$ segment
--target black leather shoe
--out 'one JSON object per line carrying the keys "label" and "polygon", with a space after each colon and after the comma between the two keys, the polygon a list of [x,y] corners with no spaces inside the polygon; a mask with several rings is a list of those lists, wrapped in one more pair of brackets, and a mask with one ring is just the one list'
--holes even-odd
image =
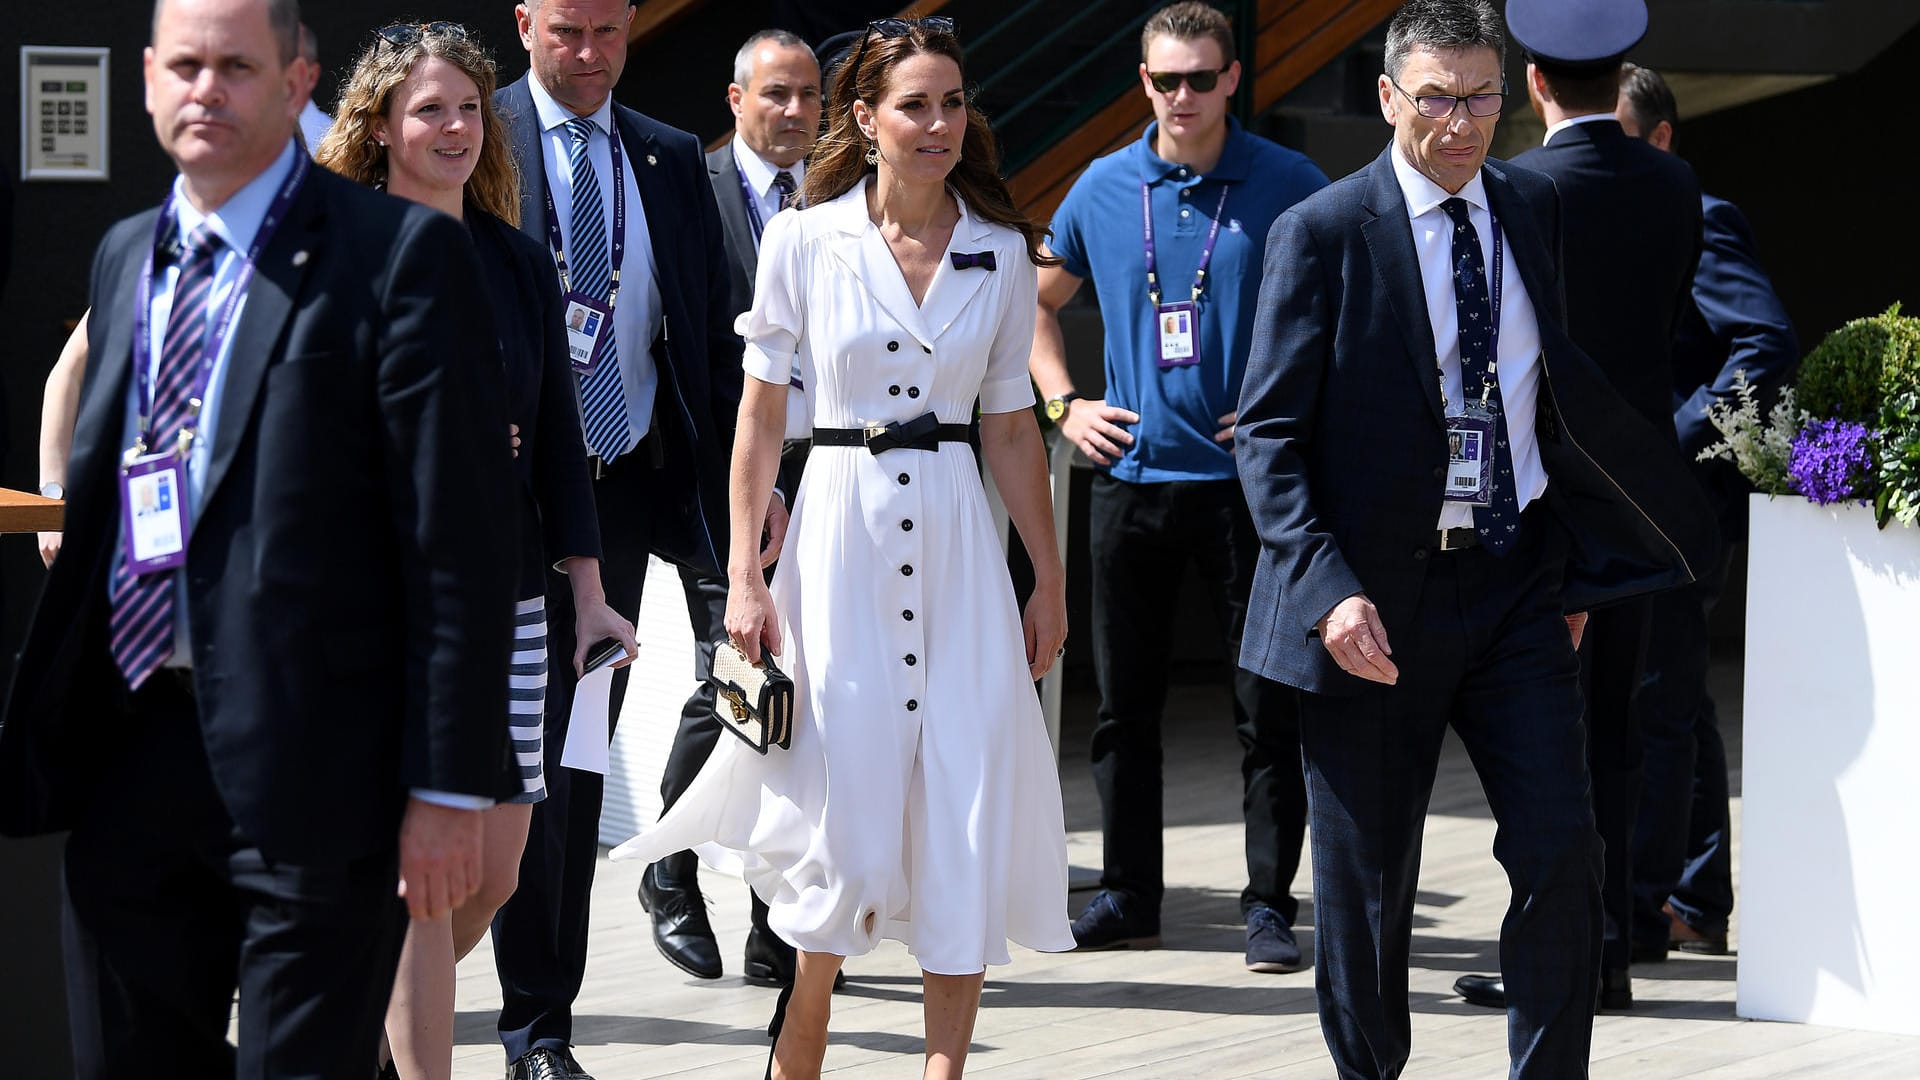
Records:
{"label": "black leather shoe", "polygon": [[[770,986],[790,986],[794,980],[796,968],[796,954],[794,949],[767,926],[767,908],[756,894],[752,899],[752,924],[744,946],[743,977],[749,983]],[[846,983],[844,969],[836,972],[833,990],[837,992],[844,990]]]}
{"label": "black leather shoe", "polygon": [[588,1074],[584,1072],[568,1050],[536,1047],[509,1065],[506,1072],[506,1080],[593,1080]]}
{"label": "black leather shoe", "polygon": [[1455,981],[1454,988],[1468,1004],[1504,1010],[1507,1006],[1503,977],[1497,975],[1465,975]]}
{"label": "black leather shoe", "polygon": [[1602,970],[1598,1000],[1598,1009],[1605,1011],[1627,1011],[1633,1009],[1633,1000],[1630,973],[1626,968]]}
{"label": "black leather shoe", "polygon": [[643,874],[637,894],[642,907],[652,915],[652,937],[659,951],[668,961],[689,974],[702,979],[718,979],[724,974],[718,948],[698,886],[663,882],[656,864],[649,866]]}

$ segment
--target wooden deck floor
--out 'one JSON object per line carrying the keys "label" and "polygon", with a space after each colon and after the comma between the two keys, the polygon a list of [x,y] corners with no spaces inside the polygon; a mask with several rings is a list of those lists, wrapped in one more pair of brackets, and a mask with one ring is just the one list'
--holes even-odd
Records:
{"label": "wooden deck floor", "polygon": [[[1274,977],[1244,971],[1237,899],[1243,880],[1236,749],[1222,692],[1177,690],[1168,717],[1167,879],[1163,949],[1153,952],[1049,955],[1016,950],[1012,965],[991,971],[968,1073],[1004,1078],[1329,1078],[1333,1071],[1315,1018],[1311,971]],[[705,882],[729,975],[711,983],[688,978],[657,955],[634,895],[641,866],[603,862],[596,882],[590,968],[576,1011],[577,1057],[601,1080],[653,1077],[758,1078],[767,1053],[763,1031],[776,995],[736,977],[748,910],[744,886],[708,875]],[[1636,1011],[1596,1018],[1592,1076],[1617,1080],[1920,1077],[1920,1039],[1806,1026],[1744,1022],[1734,1016],[1734,959],[1675,955],[1669,962],[1635,967]],[[1490,854],[1493,826],[1475,778],[1457,744],[1449,744],[1428,822],[1412,976],[1414,1047],[1410,1078],[1494,1077],[1505,1075],[1504,1015],[1463,1004],[1449,989],[1460,972],[1496,970],[1496,931],[1508,898],[1504,879]],[[891,944],[848,964],[849,989],[836,999],[828,1072],[843,1078],[918,1078],[920,1017],[917,970],[903,948]],[[455,1075],[462,1078],[498,1077],[503,1062],[492,1028],[499,998],[485,944],[461,969]],[[1084,757],[1092,703],[1076,694],[1068,702],[1062,778],[1074,866],[1098,866],[1097,807]],[[1729,664],[1714,672],[1733,763],[1739,759],[1739,670]],[[1303,945],[1311,942],[1311,881],[1304,865],[1295,892],[1303,898]]]}

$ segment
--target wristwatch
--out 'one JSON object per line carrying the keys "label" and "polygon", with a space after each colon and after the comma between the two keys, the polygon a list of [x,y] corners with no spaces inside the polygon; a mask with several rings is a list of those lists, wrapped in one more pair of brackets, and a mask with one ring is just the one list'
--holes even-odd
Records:
{"label": "wristwatch", "polygon": [[1067,391],[1059,396],[1049,399],[1045,404],[1045,409],[1048,419],[1055,422],[1060,421],[1066,414],[1070,403],[1082,397],[1077,392]]}
{"label": "wristwatch", "polygon": [[64,486],[60,482],[50,481],[41,486],[40,493],[42,497],[57,500],[64,500],[65,496]]}

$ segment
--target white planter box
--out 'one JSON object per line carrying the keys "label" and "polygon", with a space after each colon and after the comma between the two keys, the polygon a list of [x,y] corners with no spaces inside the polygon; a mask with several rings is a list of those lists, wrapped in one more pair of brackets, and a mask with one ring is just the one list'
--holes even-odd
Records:
{"label": "white planter box", "polygon": [[1877,529],[1868,507],[1814,505],[1801,498],[1752,496],[1744,701],[1743,800],[1737,1008],[1740,1016],[1920,1035],[1920,758],[1920,528]]}

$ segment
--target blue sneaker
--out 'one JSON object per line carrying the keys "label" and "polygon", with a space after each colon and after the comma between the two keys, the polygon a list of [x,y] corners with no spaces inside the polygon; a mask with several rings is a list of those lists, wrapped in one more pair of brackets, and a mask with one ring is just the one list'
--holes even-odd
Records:
{"label": "blue sneaker", "polygon": [[1270,907],[1259,905],[1250,909],[1246,917],[1246,942],[1245,961],[1248,970],[1261,973],[1288,973],[1301,970],[1306,966],[1291,927]]}
{"label": "blue sneaker", "polygon": [[1149,918],[1125,912],[1121,897],[1105,889],[1096,894],[1083,913],[1071,926],[1078,951],[1159,948],[1161,941],[1157,917]]}

